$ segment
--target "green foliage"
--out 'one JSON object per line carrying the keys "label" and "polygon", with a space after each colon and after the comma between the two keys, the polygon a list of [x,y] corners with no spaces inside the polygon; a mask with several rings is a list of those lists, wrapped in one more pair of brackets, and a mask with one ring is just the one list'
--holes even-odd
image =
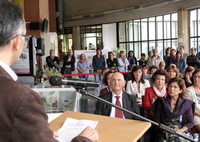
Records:
{"label": "green foliage", "polygon": [[52,76],[58,76],[62,77],[62,75],[58,70],[54,68],[55,69],[51,69],[48,67],[44,70],[44,74],[47,78],[48,79]]}
{"label": "green foliage", "polygon": [[115,57],[119,57],[120,53],[120,51],[124,51],[125,56],[126,54],[126,50],[124,49],[119,49],[118,47],[114,49],[113,48],[113,52],[115,56]]}

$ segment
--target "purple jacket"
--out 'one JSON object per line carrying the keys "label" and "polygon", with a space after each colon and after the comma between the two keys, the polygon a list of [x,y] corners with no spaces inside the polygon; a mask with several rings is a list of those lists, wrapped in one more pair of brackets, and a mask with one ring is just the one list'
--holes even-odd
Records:
{"label": "purple jacket", "polygon": [[172,119],[178,117],[179,115],[183,115],[183,117],[182,126],[186,126],[188,129],[189,130],[193,127],[194,113],[195,107],[195,103],[192,101],[187,99],[183,99],[180,97],[179,96],[178,100],[176,104],[176,106],[173,111],[172,113],[171,110],[171,100],[168,94],[168,97],[164,99],[165,98],[157,98],[152,107],[152,111],[153,111],[155,116],[155,120],[157,123],[161,123],[165,125],[166,123],[166,118]]}

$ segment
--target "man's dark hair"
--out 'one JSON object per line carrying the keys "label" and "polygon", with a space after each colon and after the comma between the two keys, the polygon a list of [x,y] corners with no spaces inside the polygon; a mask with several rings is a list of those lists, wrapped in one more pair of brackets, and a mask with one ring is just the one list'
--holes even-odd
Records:
{"label": "man's dark hair", "polygon": [[182,45],[179,47],[182,47],[184,49],[186,48]]}
{"label": "man's dark hair", "polygon": [[158,70],[158,67],[154,65],[152,65],[149,69],[150,73],[152,69],[154,69]]}
{"label": "man's dark hair", "polygon": [[168,73],[164,70],[158,70],[153,74],[152,78],[153,82],[155,82],[157,75],[161,75],[165,76],[165,83],[167,83],[169,79],[169,77]]}
{"label": "man's dark hair", "polygon": [[[133,74],[133,73],[139,70],[141,70],[142,73],[142,67],[140,66],[134,66],[131,72],[132,78],[132,82],[136,81],[135,80],[135,78]],[[143,78],[143,73],[140,79],[140,82],[144,84],[145,82]]]}
{"label": "man's dark hair", "polygon": [[51,49],[50,52],[55,50]]}
{"label": "man's dark hair", "polygon": [[102,81],[107,87],[108,85],[107,78],[110,73],[115,73],[111,71],[107,71],[109,72],[106,72]]}
{"label": "man's dark hair", "polygon": [[97,48],[96,51],[100,50],[101,52],[101,49],[99,48]]}
{"label": "man's dark hair", "polygon": [[172,47],[168,47],[165,51],[166,55],[167,55],[168,50],[172,49],[170,48]]}
{"label": "man's dark hair", "polygon": [[10,43],[10,42],[15,34],[23,34],[24,27],[25,25],[23,17],[22,10],[19,6],[7,1],[4,1],[0,3],[0,47],[4,46]]}
{"label": "man's dark hair", "polygon": [[143,53],[140,55],[146,57],[146,55],[147,54]]}

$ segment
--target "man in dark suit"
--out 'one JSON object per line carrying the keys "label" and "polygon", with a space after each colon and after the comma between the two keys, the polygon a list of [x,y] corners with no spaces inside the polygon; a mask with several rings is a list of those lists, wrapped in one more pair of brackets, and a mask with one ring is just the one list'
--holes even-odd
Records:
{"label": "man in dark suit", "polygon": [[47,64],[49,68],[55,68],[59,70],[59,64],[60,64],[59,60],[57,56],[55,56],[55,54],[54,50],[50,50],[50,56],[47,56],[46,59]]}
{"label": "man in dark suit", "polygon": [[[121,73],[117,72],[118,73],[114,73],[111,79],[111,84],[112,92],[107,93],[101,96],[100,97],[121,107],[121,106],[126,109],[135,113],[139,114],[136,97],[125,92],[123,92],[123,88],[125,85],[126,81],[125,81],[123,76]],[[96,107],[95,114],[103,115],[113,117],[115,117],[127,119],[135,119],[135,117],[129,114],[125,113],[120,110],[114,108],[104,103],[97,101]]]}
{"label": "man in dark suit", "polygon": [[[0,142],[59,142],[54,138],[53,131],[49,127],[47,114],[44,108],[42,100],[38,94],[31,89],[15,81],[19,78],[17,76],[10,67],[13,63],[17,61],[23,49],[24,44],[28,42],[28,36],[24,34],[26,34],[26,24],[23,17],[22,10],[19,6],[7,1],[3,1],[5,2],[0,2],[0,36],[1,34],[0,43],[0,99],[0,115],[1,113],[0,122]],[[98,134],[94,129],[87,127],[78,137],[75,137],[71,142],[96,142],[98,138]]]}

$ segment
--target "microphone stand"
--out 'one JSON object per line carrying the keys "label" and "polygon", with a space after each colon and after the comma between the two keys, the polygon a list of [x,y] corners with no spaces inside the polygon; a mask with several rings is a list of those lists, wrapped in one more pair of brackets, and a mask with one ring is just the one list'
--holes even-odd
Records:
{"label": "microphone stand", "polygon": [[149,122],[154,125],[167,132],[173,134],[177,135],[186,139],[190,141],[195,142],[194,140],[185,136],[181,134],[176,132],[175,130],[168,127],[162,124],[160,124],[151,120],[141,116],[135,113],[123,108],[116,105],[112,103],[101,98],[89,93],[80,86],[74,86],[74,87],[77,91],[78,92],[83,95],[89,96],[93,98],[98,100],[99,101],[111,106],[116,108],[124,112],[134,116],[135,117],[141,120]]}

